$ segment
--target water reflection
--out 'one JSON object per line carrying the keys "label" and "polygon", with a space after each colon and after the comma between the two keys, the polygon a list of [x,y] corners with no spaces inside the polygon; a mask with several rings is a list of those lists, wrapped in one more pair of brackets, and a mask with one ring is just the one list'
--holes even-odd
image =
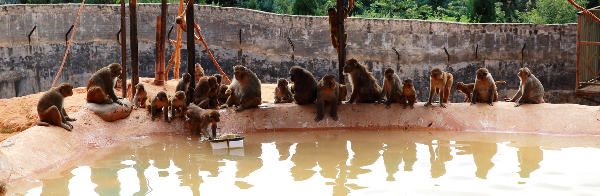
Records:
{"label": "water reflection", "polygon": [[[308,185],[317,193],[329,195],[348,195],[368,190],[381,190],[384,183],[401,183],[384,185],[391,194],[399,186],[405,187],[414,181],[427,182],[434,180],[468,179],[474,177],[481,179],[494,181],[502,178],[498,173],[513,175],[512,179],[519,178],[531,178],[531,172],[542,169],[540,163],[544,158],[544,152],[540,146],[527,146],[511,147],[504,145],[499,141],[449,138],[406,132],[401,133],[391,132],[373,136],[369,132],[349,133],[341,131],[330,132],[282,133],[281,137],[261,137],[261,134],[248,134],[243,149],[213,150],[208,142],[192,136],[162,136],[146,140],[135,141],[103,150],[94,156],[85,164],[77,164],[68,168],[60,168],[57,176],[42,178],[41,195],[73,195],[81,192],[76,192],[79,179],[86,178],[95,193],[102,195],[167,195],[172,192],[176,195],[200,195],[201,191],[210,193],[218,188],[254,195],[279,187],[286,190],[299,186]],[[89,168],[90,176],[83,175],[74,171],[83,167]],[[495,164],[492,160],[496,155],[499,160],[510,160]],[[277,135],[273,133],[261,133],[270,136]],[[516,152],[518,163],[513,160]],[[493,167],[498,172],[490,173]]]}

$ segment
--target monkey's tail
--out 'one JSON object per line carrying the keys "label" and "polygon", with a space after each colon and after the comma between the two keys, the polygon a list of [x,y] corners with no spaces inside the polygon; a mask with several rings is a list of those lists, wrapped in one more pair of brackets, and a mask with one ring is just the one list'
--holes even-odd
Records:
{"label": "monkey's tail", "polygon": [[503,83],[507,83],[504,81],[496,81],[495,84]]}
{"label": "monkey's tail", "polygon": [[50,124],[45,122],[38,121],[37,124],[39,126],[50,126]]}

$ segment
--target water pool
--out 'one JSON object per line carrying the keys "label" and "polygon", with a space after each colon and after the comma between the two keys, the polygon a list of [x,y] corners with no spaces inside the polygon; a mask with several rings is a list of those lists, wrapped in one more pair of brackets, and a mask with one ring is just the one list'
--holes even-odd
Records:
{"label": "water pool", "polygon": [[213,150],[208,142],[191,135],[155,136],[121,142],[115,146],[99,149],[70,161],[51,171],[22,180],[10,187],[9,195],[232,195],[595,195],[600,193],[600,172],[597,168],[600,152],[600,136],[564,136],[514,133],[493,133],[416,130],[409,131],[397,130],[373,131],[333,130],[326,131],[245,133],[244,149]]}

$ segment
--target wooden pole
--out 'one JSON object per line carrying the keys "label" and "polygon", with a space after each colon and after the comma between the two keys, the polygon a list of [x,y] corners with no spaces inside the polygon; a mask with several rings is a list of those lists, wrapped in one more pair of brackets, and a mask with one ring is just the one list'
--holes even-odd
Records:
{"label": "wooden pole", "polygon": [[157,17],[156,42],[157,49],[156,47],[155,66],[155,79],[153,83],[156,85],[164,85],[165,79],[166,81],[165,72],[164,60],[165,56],[165,46],[163,41],[162,43],[162,37],[163,39],[164,35],[162,31],[164,24],[162,24],[162,20],[161,17]]}
{"label": "wooden pole", "polygon": [[338,28],[338,47],[339,49],[338,56],[339,68],[338,66],[339,74],[339,81],[337,81],[341,84],[346,84],[343,69],[345,66],[346,56],[345,41],[344,14],[345,7],[344,3],[344,0],[337,0]]}
{"label": "wooden pole", "polygon": [[189,0],[187,4],[192,4],[190,8],[186,12],[186,16],[187,38],[187,42],[188,72],[191,76],[191,80],[186,97],[187,97],[188,105],[193,99],[193,90],[195,87],[195,47],[194,24],[194,5],[193,7],[194,0]]}
{"label": "wooden pole", "polygon": [[[121,76],[122,82],[121,88],[122,86],[122,97],[127,97],[127,79],[126,52],[126,23],[125,19],[126,17],[125,8],[125,4],[124,0],[121,0],[121,41],[122,51],[121,49],[122,55],[122,64],[121,62],[122,68],[122,72]],[[131,87],[134,88],[134,86]]]}
{"label": "wooden pole", "polygon": [[[139,75],[138,48],[137,25],[137,19],[136,0],[130,0],[129,6],[130,12],[130,31],[131,53],[131,57],[132,87],[132,96],[135,95],[136,91],[135,87],[139,82]],[[125,88],[127,87],[122,87]]]}

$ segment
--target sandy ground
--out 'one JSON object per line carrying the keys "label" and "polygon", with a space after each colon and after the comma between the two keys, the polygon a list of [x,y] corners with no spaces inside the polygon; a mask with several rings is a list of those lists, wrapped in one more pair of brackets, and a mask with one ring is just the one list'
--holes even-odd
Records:
{"label": "sandy ground", "polygon": [[[41,97],[44,92],[40,93],[8,99],[0,99],[0,118],[0,142],[27,129],[36,125],[36,123],[39,119],[36,108],[40,97]],[[65,109],[68,114],[77,113],[87,101],[85,100],[86,94],[85,87],[82,87],[74,89],[74,95],[65,99]],[[163,86],[157,86],[152,84],[153,78],[140,78],[140,82],[144,83],[149,94],[154,94],[159,91],[163,90],[167,91],[170,95],[174,94],[175,88],[179,80],[170,80]],[[276,84],[262,84],[262,95],[263,103],[273,103],[273,92]],[[121,96],[122,94],[120,90],[114,90],[117,91],[117,96]]]}

